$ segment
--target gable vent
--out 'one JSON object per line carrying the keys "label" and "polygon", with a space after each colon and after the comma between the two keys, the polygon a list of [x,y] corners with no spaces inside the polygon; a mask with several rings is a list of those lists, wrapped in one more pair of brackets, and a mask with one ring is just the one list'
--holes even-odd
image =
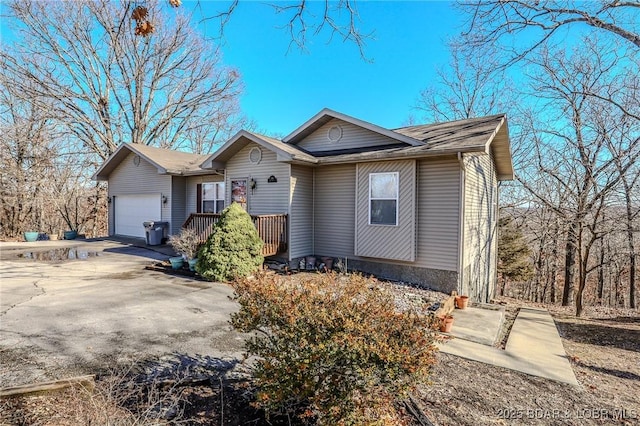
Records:
{"label": "gable vent", "polygon": [[258,147],[253,147],[249,152],[249,159],[250,163],[255,164],[259,164],[261,160],[262,156],[262,152],[260,148]]}
{"label": "gable vent", "polygon": [[331,143],[335,143],[339,141],[342,138],[343,134],[343,130],[341,126],[337,125],[330,127],[327,133],[327,137],[328,139]]}

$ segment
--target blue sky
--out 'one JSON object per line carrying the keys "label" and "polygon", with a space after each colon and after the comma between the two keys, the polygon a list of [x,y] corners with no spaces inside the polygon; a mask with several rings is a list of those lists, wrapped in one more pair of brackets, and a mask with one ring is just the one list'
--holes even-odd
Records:
{"label": "blue sky", "polygon": [[[266,2],[240,2],[225,30],[224,63],[238,68],[244,81],[245,92],[241,102],[244,113],[256,122],[259,130],[282,136],[288,134],[324,107],[330,108],[388,128],[404,126],[410,115],[421,115],[413,109],[419,93],[435,78],[435,69],[448,61],[445,39],[455,35],[461,22],[450,2],[422,1],[362,1],[357,3],[362,31],[366,33],[374,31],[374,39],[367,42],[365,54],[374,62],[364,61],[355,46],[336,38],[328,45],[329,33],[308,37],[307,52],[302,52],[294,47],[289,49],[289,33],[277,28],[287,22],[287,17],[276,14]],[[212,16],[227,3],[201,2],[203,16]],[[211,26],[202,30],[213,35],[217,28],[212,21]],[[322,7],[322,2],[315,2],[310,7]],[[185,7],[193,7],[194,3],[186,2]]]}
{"label": "blue sky", "polygon": [[[288,20],[288,16],[276,14],[270,4],[288,4],[279,0],[241,1],[225,29],[225,41],[222,46],[224,63],[239,69],[245,89],[241,104],[244,113],[258,125],[256,130],[278,136],[285,136],[325,107],[389,128],[402,127],[412,114],[420,121],[420,112],[413,109],[419,94],[436,76],[436,68],[449,62],[445,41],[459,32],[461,19],[455,12],[451,1],[360,1],[356,3],[360,18],[358,24],[364,34],[373,32],[373,38],[366,41],[365,54],[370,61],[363,60],[356,45],[336,37],[329,44],[330,34],[327,30],[316,36],[309,33],[306,52],[291,46],[289,33],[281,28]],[[196,9],[195,19],[213,16],[229,5],[228,1],[183,0],[184,12]],[[216,36],[219,25],[215,20],[207,20],[198,27],[207,36]],[[2,37],[8,42],[11,36],[4,22],[0,22]],[[324,2],[315,0],[308,3],[311,9],[321,11]],[[0,10],[7,6],[0,0]]]}

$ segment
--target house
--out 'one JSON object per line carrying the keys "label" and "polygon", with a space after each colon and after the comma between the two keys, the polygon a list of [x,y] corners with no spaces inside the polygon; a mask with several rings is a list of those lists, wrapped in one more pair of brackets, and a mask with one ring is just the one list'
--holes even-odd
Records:
{"label": "house", "polygon": [[152,219],[168,220],[171,233],[177,233],[183,224],[204,232],[224,206],[237,201],[251,214],[264,240],[270,244],[269,254],[291,261],[312,255],[347,259],[349,267],[387,278],[420,284],[446,292],[457,290],[479,301],[488,301],[493,295],[496,278],[496,232],[498,209],[498,181],[514,179],[506,115],[499,115],[390,130],[325,108],[281,140],[242,130],[209,157],[131,144],[123,145],[103,164],[93,178],[109,182],[109,228],[111,234],[143,236],[142,221]]}

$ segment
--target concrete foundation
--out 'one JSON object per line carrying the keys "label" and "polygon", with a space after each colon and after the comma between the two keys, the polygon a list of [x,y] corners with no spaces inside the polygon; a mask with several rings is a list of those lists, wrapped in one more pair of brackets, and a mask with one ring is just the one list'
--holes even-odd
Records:
{"label": "concrete foundation", "polygon": [[352,259],[348,259],[348,268],[372,274],[379,278],[394,280],[410,283],[417,286],[447,293],[457,290],[458,274],[454,271],[449,271],[424,268],[407,265],[385,263],[359,260]]}

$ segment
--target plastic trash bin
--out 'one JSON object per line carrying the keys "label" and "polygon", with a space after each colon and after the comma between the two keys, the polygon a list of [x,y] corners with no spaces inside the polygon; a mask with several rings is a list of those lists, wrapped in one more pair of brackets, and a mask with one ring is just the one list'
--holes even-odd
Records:
{"label": "plastic trash bin", "polygon": [[144,221],[143,225],[145,229],[146,243],[148,245],[161,245],[166,237],[165,237],[168,233],[169,222],[160,221]]}

